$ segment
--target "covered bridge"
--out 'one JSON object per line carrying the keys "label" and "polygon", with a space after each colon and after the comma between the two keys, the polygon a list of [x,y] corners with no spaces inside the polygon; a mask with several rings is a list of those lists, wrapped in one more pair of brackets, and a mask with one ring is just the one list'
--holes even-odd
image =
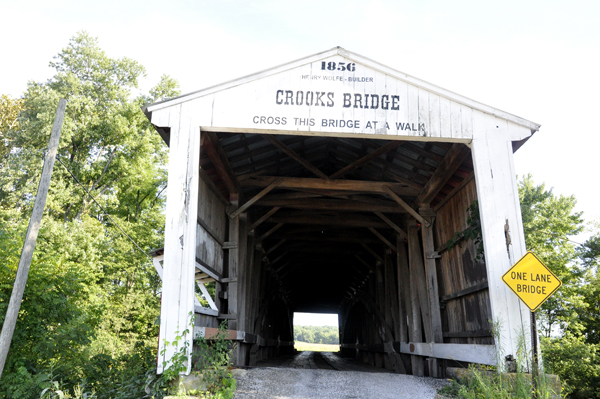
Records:
{"label": "covered bridge", "polygon": [[[490,321],[498,322],[504,353],[516,355],[517,331],[529,331],[529,312],[500,278],[526,251],[512,154],[538,129],[539,125],[423,81],[339,47],[238,79],[145,107],[146,114],[170,149],[164,250],[155,252],[155,264],[163,279],[160,342],[171,341],[187,327],[195,313],[195,333],[208,333],[224,319],[229,320],[230,337],[239,341],[234,358],[237,365],[253,365],[259,359],[293,350],[293,311],[338,313],[342,353],[375,365],[417,375],[440,376],[449,359],[495,365],[497,344]],[[176,350],[170,346],[158,362],[159,372]],[[183,337],[192,349],[192,333]],[[214,284],[215,296],[210,298],[208,285]]]}

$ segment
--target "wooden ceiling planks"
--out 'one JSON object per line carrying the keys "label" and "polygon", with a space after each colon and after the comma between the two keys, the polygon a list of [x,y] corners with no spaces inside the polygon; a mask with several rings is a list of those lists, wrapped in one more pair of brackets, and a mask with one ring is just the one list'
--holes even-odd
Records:
{"label": "wooden ceiling planks", "polygon": [[[215,133],[206,133],[201,162],[203,179],[211,181],[224,195],[237,187],[247,201],[233,213],[249,212],[249,230],[255,230],[256,241],[264,246],[263,258],[270,259],[280,283],[289,292],[297,292],[293,287],[315,281],[314,274],[336,281],[318,300],[333,300],[333,291],[358,289],[368,278],[376,261],[383,262],[381,254],[387,248],[394,250],[395,234],[406,237],[404,217],[411,212],[417,218],[416,205],[428,200],[433,206],[443,202],[472,178],[473,168],[468,147],[460,144],[332,137]],[[302,302],[303,298],[296,296],[290,300]]]}

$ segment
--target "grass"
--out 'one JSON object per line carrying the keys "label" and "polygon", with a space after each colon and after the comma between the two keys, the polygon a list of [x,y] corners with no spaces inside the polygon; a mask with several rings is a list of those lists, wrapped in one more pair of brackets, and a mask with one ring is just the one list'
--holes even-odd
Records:
{"label": "grass", "polygon": [[341,346],[330,344],[319,344],[296,341],[294,347],[298,351],[307,351],[330,352],[339,352]]}

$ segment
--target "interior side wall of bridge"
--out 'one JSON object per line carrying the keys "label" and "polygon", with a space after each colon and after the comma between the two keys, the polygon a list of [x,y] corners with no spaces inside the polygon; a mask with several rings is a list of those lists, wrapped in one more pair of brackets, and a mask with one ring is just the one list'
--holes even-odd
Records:
{"label": "interior side wall of bridge", "polygon": [[[410,355],[401,344],[428,342],[463,344],[493,345],[489,323],[491,313],[485,264],[482,260],[475,260],[477,250],[471,239],[451,247],[442,245],[467,228],[468,207],[477,199],[475,180],[472,175],[446,200],[434,208],[422,208],[418,211],[432,224],[428,228],[411,218],[402,227],[407,234],[396,233],[395,247],[376,253],[364,264],[370,270],[360,290],[354,293],[339,311],[341,352],[343,356],[355,357],[378,367],[384,367],[400,373],[440,375],[443,364],[433,356]],[[257,220],[249,220],[246,212],[229,219],[227,212],[237,208],[236,198],[225,199],[202,174],[199,181],[196,234],[196,280],[206,278],[205,268],[212,269],[216,277],[216,304],[219,311],[215,314],[196,304],[196,327],[217,327],[222,320],[228,320],[228,330],[240,331],[234,362],[239,365],[254,365],[263,358],[293,352],[293,310],[287,302],[285,289],[277,270],[279,266],[264,262],[269,248],[263,248],[262,243],[272,232],[259,229],[248,230]],[[311,295],[311,287],[306,287],[306,295]],[[490,361],[483,355],[480,362]]]}

